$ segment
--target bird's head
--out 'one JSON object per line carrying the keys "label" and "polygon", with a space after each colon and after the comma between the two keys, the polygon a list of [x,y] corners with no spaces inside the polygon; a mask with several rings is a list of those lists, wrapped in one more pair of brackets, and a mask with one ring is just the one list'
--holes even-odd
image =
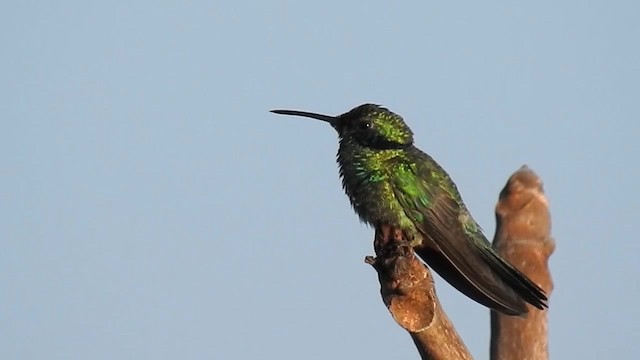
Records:
{"label": "bird's head", "polygon": [[340,138],[344,140],[353,140],[362,146],[377,149],[387,149],[402,148],[413,144],[413,134],[411,130],[400,116],[383,107],[372,104],[363,104],[339,116],[331,116],[301,111],[291,110],[272,110],[273,113],[288,115],[307,117],[327,122],[337,131]]}

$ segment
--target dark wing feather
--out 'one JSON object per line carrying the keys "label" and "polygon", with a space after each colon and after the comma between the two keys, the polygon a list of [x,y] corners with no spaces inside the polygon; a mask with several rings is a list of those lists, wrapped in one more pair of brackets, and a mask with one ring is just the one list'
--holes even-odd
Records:
{"label": "dark wing feather", "polygon": [[394,194],[425,240],[421,247],[416,248],[416,253],[448,282],[457,289],[474,300],[486,306],[511,315],[519,315],[528,312],[523,300],[539,308],[545,306],[546,297],[541,289],[516,269],[498,256],[464,206],[453,183],[442,169],[428,155],[424,154],[426,164],[413,164],[399,160],[394,168]]}

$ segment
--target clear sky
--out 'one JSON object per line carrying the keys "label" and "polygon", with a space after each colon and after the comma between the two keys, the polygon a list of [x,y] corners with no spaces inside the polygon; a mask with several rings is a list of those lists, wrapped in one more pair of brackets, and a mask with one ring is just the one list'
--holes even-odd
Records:
{"label": "clear sky", "polygon": [[[380,300],[376,274],[362,259],[372,253],[372,230],[359,223],[341,189],[334,158],[337,147],[335,131],[321,122],[269,114],[268,109],[287,107],[338,115],[365,101],[382,104],[402,115],[415,132],[416,144],[436,158],[452,175],[476,219],[492,238],[496,196],[511,173],[526,163],[543,178],[551,206],[557,249],[550,262],[555,284],[550,303],[550,352],[554,359],[637,359],[640,355],[640,266],[638,259],[640,120],[640,4],[636,1],[422,2],[400,5],[378,0],[355,5],[340,1],[303,2],[177,1],[7,1],[0,10],[0,347],[3,359],[414,359],[419,357],[408,335],[395,324]],[[489,313],[437,278],[437,291],[447,312],[476,359],[488,359]]]}

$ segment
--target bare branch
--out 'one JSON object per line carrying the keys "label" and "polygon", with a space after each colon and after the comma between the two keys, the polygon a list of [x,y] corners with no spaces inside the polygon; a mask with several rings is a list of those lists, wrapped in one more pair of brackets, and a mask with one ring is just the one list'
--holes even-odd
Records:
{"label": "bare branch", "polygon": [[368,257],[364,260],[376,269],[381,286],[381,294],[384,302],[395,321],[410,334],[422,358],[438,360],[442,359],[459,360],[473,359],[443,310],[437,298],[431,274],[428,268],[416,258],[412,248],[401,230],[388,227],[380,227],[376,232],[374,243],[376,258]]}
{"label": "bare branch", "polygon": [[[501,193],[496,208],[496,216],[497,226],[493,244],[499,254],[544,289],[548,297],[553,289],[553,284],[548,265],[548,259],[555,249],[555,243],[550,234],[551,222],[547,200],[544,194],[541,180],[529,167],[523,166],[511,176]],[[491,311],[491,333],[490,358],[496,360],[518,359],[523,360],[548,360],[548,337],[547,310],[542,311],[530,306],[527,318],[512,317]]]}

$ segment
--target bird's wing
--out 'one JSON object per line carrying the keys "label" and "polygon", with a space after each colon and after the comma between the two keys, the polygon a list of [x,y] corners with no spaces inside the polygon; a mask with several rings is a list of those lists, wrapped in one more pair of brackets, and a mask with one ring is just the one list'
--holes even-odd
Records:
{"label": "bird's wing", "polygon": [[416,251],[428,264],[453,286],[473,299],[487,306],[508,313],[521,314],[527,311],[521,297],[538,307],[542,306],[539,296],[540,289],[516,269],[497,256],[461,201],[460,196],[454,184],[438,164],[426,155],[429,165],[400,160],[393,165],[394,194],[408,216],[425,238],[426,243]]}
{"label": "bird's wing", "polygon": [[[438,235],[436,240],[442,240],[442,245],[446,245],[447,239],[455,239],[460,236],[471,236],[481,231],[479,227],[471,217],[461,203],[460,197],[453,183],[442,169],[434,161],[430,167],[407,161],[398,158],[392,169],[392,175],[394,194],[402,206],[406,214],[423,233]],[[485,243],[484,245],[491,246],[486,240],[482,239]]]}

